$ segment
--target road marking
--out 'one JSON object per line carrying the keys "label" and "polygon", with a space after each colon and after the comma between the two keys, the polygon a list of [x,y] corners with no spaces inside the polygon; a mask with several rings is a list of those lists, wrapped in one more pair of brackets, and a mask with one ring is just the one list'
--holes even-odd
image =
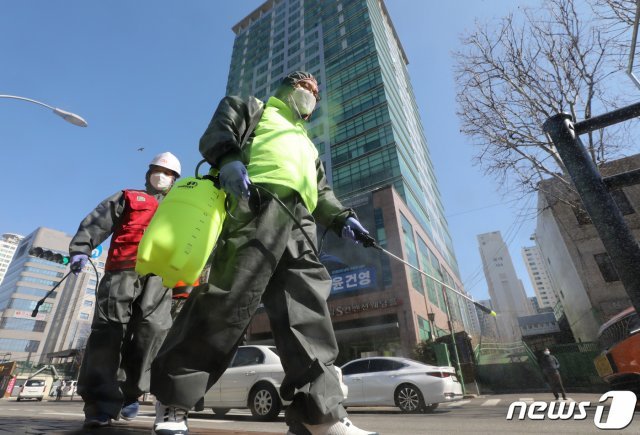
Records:
{"label": "road marking", "polygon": [[84,413],[74,413],[56,412],[42,412],[38,414],[45,415],[57,415],[76,416],[80,416],[84,417]]}
{"label": "road marking", "polygon": [[518,401],[523,402],[533,402],[535,401],[534,398],[519,398]]}
{"label": "road marking", "polygon": [[500,399],[488,399],[490,400],[486,400],[481,406],[495,406],[502,400]]}
{"label": "road marking", "polygon": [[461,401],[460,401],[448,403],[442,406],[449,407],[457,407],[472,402],[469,400],[463,400]]}
{"label": "road marking", "polygon": [[[54,412],[41,412],[40,415],[50,415],[73,416],[79,416],[84,417],[84,413]],[[217,423],[231,423],[234,421],[216,419],[212,420],[209,418],[199,418],[195,416],[190,415],[190,419],[194,420],[205,421],[214,421]],[[136,418],[136,420],[155,420],[155,416],[139,415]]]}

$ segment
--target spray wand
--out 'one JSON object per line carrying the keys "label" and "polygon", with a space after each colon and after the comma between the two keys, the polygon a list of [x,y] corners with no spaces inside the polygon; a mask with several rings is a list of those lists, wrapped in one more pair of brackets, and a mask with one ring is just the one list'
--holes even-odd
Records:
{"label": "spray wand", "polygon": [[428,278],[440,284],[449,290],[464,298],[472,303],[483,312],[495,317],[497,316],[496,312],[489,308],[473,300],[473,299],[450,286],[406,261],[381,247],[373,237],[367,234],[352,228],[355,234],[357,241],[361,242],[364,247],[367,248],[372,247],[397,260],[417,271]]}

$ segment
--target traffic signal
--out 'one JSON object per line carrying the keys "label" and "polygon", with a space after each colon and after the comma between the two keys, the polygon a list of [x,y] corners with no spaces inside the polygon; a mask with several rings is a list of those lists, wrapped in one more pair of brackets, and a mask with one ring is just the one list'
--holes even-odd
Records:
{"label": "traffic signal", "polygon": [[29,251],[29,255],[49,261],[60,264],[67,265],[70,261],[69,257],[52,251],[44,249],[40,247],[32,247]]}

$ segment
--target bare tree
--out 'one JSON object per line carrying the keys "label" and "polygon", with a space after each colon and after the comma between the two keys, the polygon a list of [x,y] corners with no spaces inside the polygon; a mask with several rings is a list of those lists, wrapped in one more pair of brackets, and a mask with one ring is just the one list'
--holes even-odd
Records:
{"label": "bare tree", "polygon": [[618,62],[621,69],[625,69],[628,65],[629,53],[631,42],[631,30],[633,26],[637,9],[637,5],[636,0],[589,0],[591,5],[592,10],[599,20],[607,33],[613,41],[614,48],[611,52],[612,59]]}
{"label": "bare tree", "polygon": [[[547,118],[560,112],[568,112],[577,120],[586,119],[615,107],[617,97],[611,87],[605,85],[606,79],[620,69],[607,58],[615,37],[603,29],[601,22],[595,19],[585,22],[577,11],[574,0],[546,0],[539,9],[523,9],[500,20],[496,23],[476,24],[476,28],[461,38],[465,49],[455,53],[458,112],[461,122],[461,131],[472,138],[477,149],[476,163],[512,192],[527,193],[537,190],[542,179],[552,177],[571,187],[560,159],[552,144],[542,131],[542,125]],[[600,165],[620,151],[625,137],[620,130],[608,128],[582,138],[593,161]]]}
{"label": "bare tree", "polygon": [[609,27],[619,28],[625,31],[634,24],[636,9],[636,0],[591,0],[592,9],[598,17],[609,23]]}

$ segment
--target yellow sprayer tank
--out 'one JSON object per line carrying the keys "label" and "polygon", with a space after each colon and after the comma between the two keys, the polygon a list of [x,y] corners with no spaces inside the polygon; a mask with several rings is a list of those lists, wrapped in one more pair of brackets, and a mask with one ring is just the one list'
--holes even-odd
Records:
{"label": "yellow sprayer tank", "polygon": [[225,193],[214,186],[213,182],[208,179],[186,178],[177,181],[160,204],[143,236],[139,245],[135,270],[141,275],[154,274],[162,277],[164,286],[173,288],[180,280],[190,286],[197,281],[214,246],[220,233],[225,216]]}

